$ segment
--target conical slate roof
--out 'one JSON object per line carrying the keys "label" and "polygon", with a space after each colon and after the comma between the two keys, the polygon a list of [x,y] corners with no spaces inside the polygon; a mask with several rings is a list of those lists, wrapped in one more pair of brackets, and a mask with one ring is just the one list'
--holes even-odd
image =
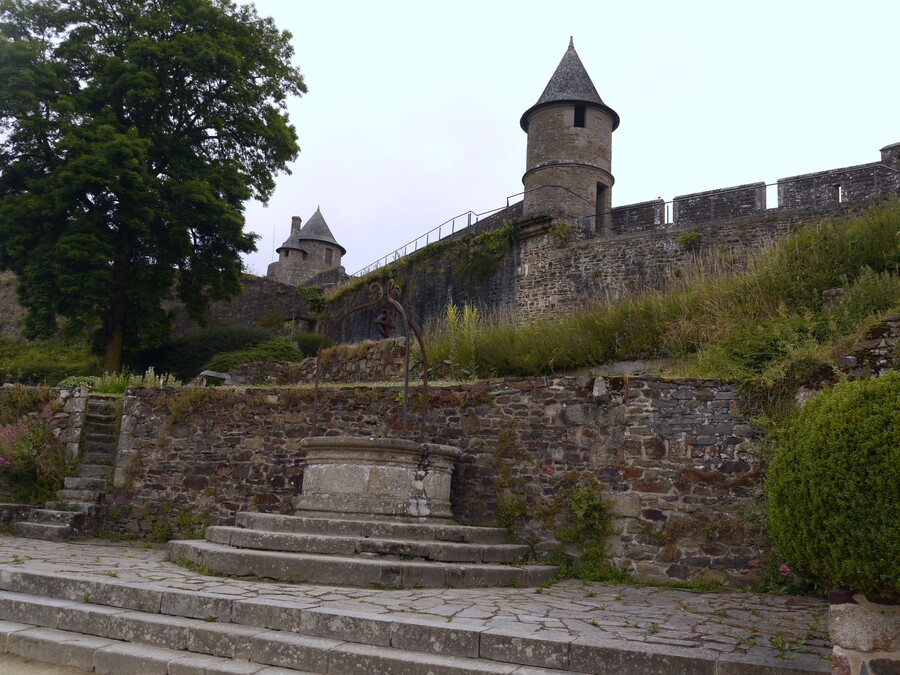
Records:
{"label": "conical slate roof", "polygon": [[571,37],[569,45],[557,68],[537,102],[522,115],[520,122],[522,129],[528,132],[528,118],[537,109],[546,105],[564,102],[593,104],[602,108],[610,114],[613,120],[613,131],[617,128],[620,120],[618,114],[603,102],[575,49]]}
{"label": "conical slate roof", "polygon": [[311,240],[320,241],[331,244],[337,247],[341,250],[341,255],[346,255],[346,249],[336,241],[318,207],[316,211],[305,224],[298,230],[293,229],[289,237],[278,250],[279,251],[284,248],[304,250],[302,246],[302,242]]}

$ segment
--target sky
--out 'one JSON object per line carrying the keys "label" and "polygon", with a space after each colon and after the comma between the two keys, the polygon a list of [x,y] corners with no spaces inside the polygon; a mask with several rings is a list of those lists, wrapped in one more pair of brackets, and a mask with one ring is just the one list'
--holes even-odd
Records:
{"label": "sky", "polygon": [[288,175],[282,174],[268,206],[253,201],[246,204],[246,228],[260,235],[257,252],[244,258],[249,272],[262,275],[289,233],[292,215],[307,219],[319,208],[338,242],[348,249],[342,264],[352,274],[459,214],[488,212],[520,199],[527,137],[518,124],[522,113],[536,102],[567,48],[570,36],[602,99],[622,118],[612,140],[613,206],[701,191],[878,161],[880,147],[900,141],[900,87],[897,80],[900,3],[895,0],[794,0],[739,2],[485,0],[442,2],[387,0],[255,0],[258,13],[293,35],[294,59],[310,91],[287,105],[302,150]]}

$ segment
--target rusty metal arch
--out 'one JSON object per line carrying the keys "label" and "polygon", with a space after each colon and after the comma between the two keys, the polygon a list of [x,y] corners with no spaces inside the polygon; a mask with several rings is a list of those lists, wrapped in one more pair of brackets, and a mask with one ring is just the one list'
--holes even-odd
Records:
{"label": "rusty metal arch", "polygon": [[[402,407],[402,419],[403,431],[407,430],[407,419],[410,370],[410,349],[411,341],[410,330],[414,334],[418,342],[422,356],[423,378],[423,409],[420,418],[420,441],[424,440],[425,420],[428,402],[428,362],[424,341],[418,328],[409,318],[399,300],[400,288],[394,279],[389,279],[386,291],[380,282],[372,282],[369,286],[369,291],[375,295],[375,299],[358,305],[345,312],[328,325],[324,334],[325,338],[332,337],[333,332],[347,318],[356,312],[381,305],[384,309],[385,322],[380,322],[381,316],[375,321],[384,325],[385,337],[389,336],[392,326],[390,319],[390,308],[395,309],[403,319],[406,327],[404,385]],[[326,340],[323,340],[317,352],[314,382],[314,399],[311,436],[318,436],[318,414],[321,356]]]}

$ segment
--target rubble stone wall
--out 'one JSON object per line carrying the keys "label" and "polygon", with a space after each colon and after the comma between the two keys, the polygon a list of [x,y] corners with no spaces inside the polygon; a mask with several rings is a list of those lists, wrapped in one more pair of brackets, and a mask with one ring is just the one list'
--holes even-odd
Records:
{"label": "rubble stone wall", "polygon": [[[424,433],[428,440],[460,447],[464,453],[455,470],[452,502],[456,520],[488,526],[497,523],[498,478],[510,476],[531,514],[538,513],[576,481],[598,483],[613,508],[615,533],[607,544],[616,563],[648,578],[687,579],[702,575],[742,582],[754,578],[764,548],[755,511],[760,465],[754,451],[754,431],[741,418],[733,387],[715,381],[694,382],[641,378],[540,377],[444,387],[430,390]],[[206,523],[229,523],[239,510],[293,513],[292,499],[301,492],[304,457],[298,442],[308,435],[337,434],[418,438],[420,414],[413,402],[407,429],[403,429],[398,400],[402,388],[357,386],[321,390],[317,434],[313,434],[310,388],[130,390],[125,400],[116,471],[116,488],[105,503],[105,530],[151,534],[168,528],[179,534]],[[534,518],[519,523],[518,534],[545,549],[553,544],[554,524]]]}

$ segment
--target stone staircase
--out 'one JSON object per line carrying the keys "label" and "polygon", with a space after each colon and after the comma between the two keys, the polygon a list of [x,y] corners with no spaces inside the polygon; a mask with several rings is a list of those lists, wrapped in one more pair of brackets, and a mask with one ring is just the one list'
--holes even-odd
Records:
{"label": "stone staircase", "polygon": [[52,540],[62,540],[90,533],[93,529],[93,520],[100,498],[108,489],[116,454],[116,430],[117,420],[115,400],[102,397],[90,397],[87,402],[84,425],[82,433],[81,458],[77,476],[64,478],[64,489],[56,491],[56,499],[48,501],[44,508],[33,509],[26,521],[16,523],[14,527],[16,535],[25,537]]}
{"label": "stone staircase", "polygon": [[[318,605],[286,595],[246,597],[222,592],[199,591],[149,582],[138,583],[49,572],[35,572],[7,565],[0,568],[0,650],[33,660],[95,673],[157,675],[269,675],[299,673],[389,675],[537,675],[590,673],[599,675],[802,675],[831,672],[828,662],[816,660],[782,660],[766,655],[724,653],[714,648],[695,648],[646,640],[637,642],[587,633],[580,635],[563,630],[522,632],[522,628],[486,628],[478,623],[439,617],[432,620],[395,613],[362,612]],[[521,598],[514,605],[524,611],[527,599]]]}
{"label": "stone staircase", "polygon": [[504,543],[508,533],[500,528],[474,527],[438,523],[308,517],[244,512],[237,514],[235,527],[215,526],[206,529],[206,541],[171,541],[168,545],[169,560],[191,564],[204,571],[235,576],[248,576],[290,582],[381,588],[522,586],[537,586],[551,579],[557,571],[554,566],[521,564],[531,553],[529,546]]}

